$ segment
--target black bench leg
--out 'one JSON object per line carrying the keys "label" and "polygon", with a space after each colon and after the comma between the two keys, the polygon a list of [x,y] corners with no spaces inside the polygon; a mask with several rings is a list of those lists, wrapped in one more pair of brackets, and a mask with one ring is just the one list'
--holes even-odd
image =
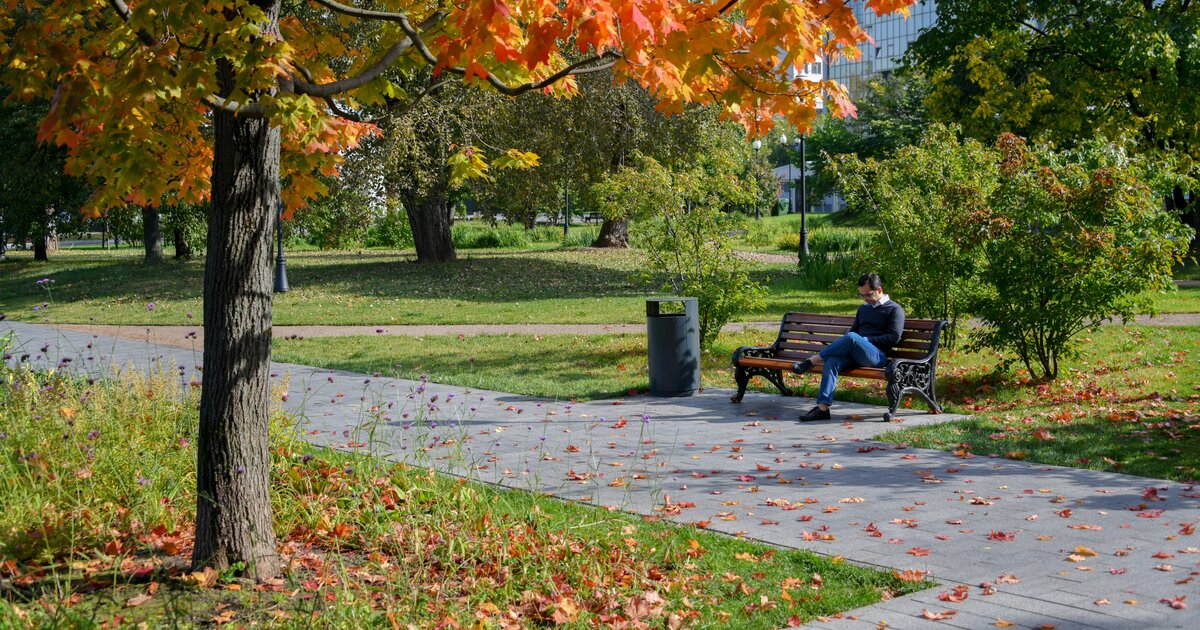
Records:
{"label": "black bench leg", "polygon": [[886,387],[886,392],[889,404],[889,409],[884,415],[884,422],[890,422],[894,416],[897,408],[902,397],[901,393],[902,389],[900,385],[889,380]]}
{"label": "black bench leg", "polygon": [[771,371],[764,374],[768,381],[775,385],[780,391],[783,396],[792,396],[793,394],[792,390],[786,386],[782,376],[782,371]]}
{"label": "black bench leg", "polygon": [[750,377],[745,368],[739,366],[735,368],[735,381],[738,387],[737,393],[731,397],[731,402],[736,403],[740,403],[742,400],[746,391]]}

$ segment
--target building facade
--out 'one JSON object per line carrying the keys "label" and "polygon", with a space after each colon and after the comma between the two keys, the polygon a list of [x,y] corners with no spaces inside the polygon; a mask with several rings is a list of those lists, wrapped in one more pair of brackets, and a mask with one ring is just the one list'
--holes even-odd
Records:
{"label": "building facade", "polygon": [[859,23],[874,41],[862,44],[860,60],[842,58],[826,66],[825,76],[846,86],[853,100],[861,97],[872,79],[890,74],[900,66],[900,62],[910,43],[920,35],[921,31],[934,25],[936,21],[936,2],[932,0],[919,0],[910,10],[910,16],[895,14],[879,17],[862,2],[852,3],[852,10]]}

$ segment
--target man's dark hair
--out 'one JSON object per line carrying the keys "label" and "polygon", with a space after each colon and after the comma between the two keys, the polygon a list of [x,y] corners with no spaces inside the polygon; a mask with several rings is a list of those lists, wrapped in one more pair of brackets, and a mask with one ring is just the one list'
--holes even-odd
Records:
{"label": "man's dark hair", "polygon": [[858,286],[861,287],[865,286],[869,287],[872,291],[879,290],[882,286],[881,278],[877,273],[871,272],[862,275],[858,281]]}

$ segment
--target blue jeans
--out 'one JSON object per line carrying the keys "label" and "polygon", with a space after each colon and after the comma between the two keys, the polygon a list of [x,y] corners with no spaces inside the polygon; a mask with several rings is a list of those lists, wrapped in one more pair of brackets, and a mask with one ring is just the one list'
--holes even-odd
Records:
{"label": "blue jeans", "polygon": [[822,377],[817,398],[817,403],[831,405],[839,374],[843,370],[848,370],[858,367],[868,367],[883,368],[887,362],[886,354],[858,333],[848,332],[844,336],[832,343],[819,353],[824,362]]}

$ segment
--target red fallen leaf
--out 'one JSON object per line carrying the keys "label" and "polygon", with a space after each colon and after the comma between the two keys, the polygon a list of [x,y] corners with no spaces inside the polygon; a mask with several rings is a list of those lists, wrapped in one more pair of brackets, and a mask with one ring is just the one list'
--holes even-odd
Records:
{"label": "red fallen leaf", "polygon": [[992,530],[987,537],[989,540],[998,541],[1014,541],[1016,533],[1014,532],[1003,532]]}
{"label": "red fallen leaf", "polygon": [[805,624],[804,620],[798,615],[791,615],[787,621],[788,627],[800,627]]}
{"label": "red fallen leaf", "polygon": [[1159,489],[1155,487],[1147,487],[1143,493],[1143,499],[1151,501],[1164,501],[1168,499],[1158,496]]}
{"label": "red fallen leaf", "polygon": [[756,466],[757,470],[761,472],[770,471],[771,469],[770,467],[762,464],[756,464]]}
{"label": "red fallen leaf", "polygon": [[1066,508],[1056,512],[1057,515],[1064,518],[1068,518],[1072,515],[1072,511],[1070,508]]}
{"label": "red fallen leaf", "polygon": [[955,586],[951,591],[942,592],[937,596],[939,600],[955,603],[960,603],[964,601],[968,598],[968,587],[964,585]]}
{"label": "red fallen leaf", "polygon": [[617,429],[625,428],[627,425],[627,420],[622,417],[617,422],[610,426],[610,428]]}
{"label": "red fallen leaf", "polygon": [[1164,559],[1173,558],[1176,556],[1170,553],[1164,552],[1159,552],[1152,555],[1153,558],[1160,559]]}
{"label": "red fallen leaf", "polygon": [[931,611],[927,609],[923,609],[920,616],[929,620],[944,620],[952,618],[958,611],[950,610],[939,612]]}
{"label": "red fallen leaf", "polygon": [[1165,510],[1159,509],[1155,509],[1153,510],[1146,510],[1138,513],[1137,516],[1141,518],[1157,518],[1161,517]]}
{"label": "red fallen leaf", "polygon": [[1127,568],[1110,568],[1109,570],[1110,574],[1117,575],[1121,575],[1127,572]]}
{"label": "red fallen leaf", "polygon": [[1045,441],[1051,441],[1055,439],[1055,438],[1049,431],[1044,428],[1041,428],[1034,432],[1034,435],[1037,439]]}
{"label": "red fallen leaf", "polygon": [[962,520],[959,520],[955,519],[957,520],[948,520],[944,522],[947,524],[956,525],[960,525],[964,524]]}
{"label": "red fallen leaf", "polygon": [[926,549],[917,547],[914,547],[905,553],[918,557],[930,556],[930,549]]}
{"label": "red fallen leaf", "polygon": [[580,448],[577,446],[573,445],[569,445],[566,447],[566,451],[570,453],[575,453],[580,452]]}
{"label": "red fallen leaf", "polygon": [[1195,534],[1195,523],[1183,523],[1179,531],[1180,535],[1187,535],[1189,536]]}
{"label": "red fallen leaf", "polygon": [[746,482],[751,482],[757,478],[752,475],[740,475],[735,478],[739,481]]}
{"label": "red fallen leaf", "polygon": [[1167,603],[1172,609],[1187,609],[1186,596],[1180,596],[1173,599],[1164,598],[1160,599],[1160,603]]}
{"label": "red fallen leaf", "polygon": [[810,515],[801,515],[797,520],[801,522],[807,522],[812,520],[814,516]]}
{"label": "red fallen leaf", "polygon": [[928,574],[928,571],[912,569],[901,571],[893,571],[892,575],[901,581],[906,582],[918,582],[923,581]]}
{"label": "red fallen leaf", "polygon": [[1002,584],[1016,584],[1021,581],[1015,576],[1011,574],[1003,574],[997,578],[996,582]]}

